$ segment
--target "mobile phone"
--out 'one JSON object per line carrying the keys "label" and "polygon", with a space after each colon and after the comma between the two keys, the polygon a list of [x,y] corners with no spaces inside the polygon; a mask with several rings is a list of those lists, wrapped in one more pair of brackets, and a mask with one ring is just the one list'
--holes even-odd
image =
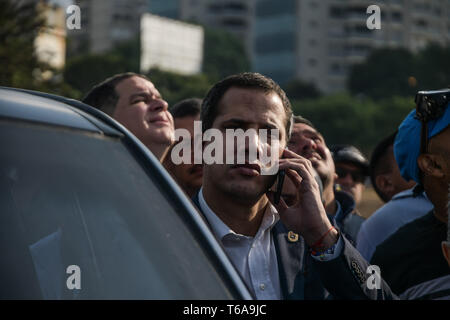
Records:
{"label": "mobile phone", "polygon": [[285,177],[285,170],[279,170],[278,174],[277,175],[277,188],[274,197],[274,202],[277,206],[278,205],[280,200],[283,187],[283,185]]}

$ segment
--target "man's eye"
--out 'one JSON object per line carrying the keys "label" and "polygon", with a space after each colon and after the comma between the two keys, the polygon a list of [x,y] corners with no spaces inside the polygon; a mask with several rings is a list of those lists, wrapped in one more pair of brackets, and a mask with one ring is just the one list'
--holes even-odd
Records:
{"label": "man's eye", "polygon": [[239,129],[240,127],[239,125],[233,124],[227,124],[229,125],[225,125],[224,128],[225,129]]}
{"label": "man's eye", "polygon": [[137,99],[133,101],[133,104],[136,104],[141,102],[145,102],[145,99],[143,98],[139,98],[141,99]]}

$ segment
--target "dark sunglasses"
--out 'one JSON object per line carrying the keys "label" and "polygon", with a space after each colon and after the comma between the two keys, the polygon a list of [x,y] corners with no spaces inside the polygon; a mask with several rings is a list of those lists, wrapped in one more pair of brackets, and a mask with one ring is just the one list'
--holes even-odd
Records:
{"label": "dark sunglasses", "polygon": [[450,89],[441,89],[443,90],[425,91],[420,91],[416,94],[415,98],[416,108],[416,113],[415,118],[421,121],[422,125],[421,132],[421,153],[426,153],[428,144],[428,129],[427,122],[433,120],[440,118],[444,113],[447,106],[450,101]]}
{"label": "dark sunglasses", "polygon": [[336,168],[336,174],[337,174],[339,178],[343,178],[350,174],[353,180],[353,181],[357,182],[362,183],[365,181],[365,176],[361,171],[355,170],[349,170],[342,168],[338,168],[340,167]]}

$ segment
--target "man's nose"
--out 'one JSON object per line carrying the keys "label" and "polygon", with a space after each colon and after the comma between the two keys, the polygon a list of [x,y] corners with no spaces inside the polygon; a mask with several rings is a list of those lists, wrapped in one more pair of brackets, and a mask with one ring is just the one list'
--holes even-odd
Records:
{"label": "man's nose", "polygon": [[168,104],[165,100],[161,99],[156,99],[152,101],[151,101],[149,105],[149,111],[155,112],[164,111],[168,110]]}
{"label": "man's nose", "polygon": [[340,176],[339,179],[339,184],[347,186],[351,186],[356,183],[355,182],[352,177],[350,173],[348,172],[346,172],[344,176]]}
{"label": "man's nose", "polygon": [[245,137],[244,151],[241,148],[241,152],[245,152],[246,161],[247,160],[253,160],[255,159],[250,159],[248,158],[253,158],[258,156],[258,154],[260,151],[260,144],[259,137],[256,131],[257,130],[251,130],[249,131],[249,135]]}
{"label": "man's nose", "polygon": [[293,151],[298,154],[302,156],[308,155],[310,150],[314,150],[317,148],[317,144],[315,143],[313,139],[307,138],[302,138],[299,143],[295,146],[294,145]]}

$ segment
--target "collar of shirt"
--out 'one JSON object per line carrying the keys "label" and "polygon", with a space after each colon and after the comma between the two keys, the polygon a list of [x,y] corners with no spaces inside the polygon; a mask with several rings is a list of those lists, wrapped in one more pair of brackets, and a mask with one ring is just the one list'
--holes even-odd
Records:
{"label": "collar of shirt", "polygon": [[256,298],[266,300],[281,299],[282,295],[278,269],[277,256],[272,234],[271,229],[279,220],[279,214],[270,202],[266,209],[260,226],[254,238],[236,233],[223,222],[211,209],[206,202],[201,188],[199,194],[199,205],[214,234],[223,245],[226,252],[236,268],[241,275],[251,291],[255,294]]}
{"label": "collar of shirt", "polygon": [[[414,193],[414,190],[417,185],[416,185],[410,189],[404,190],[394,195],[391,200],[401,199],[404,198],[409,197],[413,197]],[[430,199],[427,196],[425,191],[424,191],[417,196],[419,197],[423,197],[428,200]]]}
{"label": "collar of shirt", "polygon": [[335,200],[336,208],[335,214],[333,215],[327,214],[328,217],[331,223],[333,223],[333,221],[340,221],[341,217],[341,216],[343,213],[342,207],[339,201]]}
{"label": "collar of shirt", "polygon": [[[212,210],[206,202],[203,195],[203,187],[200,188],[199,195],[199,203],[200,207],[209,223],[214,234],[222,241],[226,239],[230,235],[234,236],[238,235],[225,224]],[[279,215],[275,207],[270,203],[266,208],[262,222],[260,227],[255,237],[257,238],[264,232],[268,229],[273,227],[279,220]]]}

